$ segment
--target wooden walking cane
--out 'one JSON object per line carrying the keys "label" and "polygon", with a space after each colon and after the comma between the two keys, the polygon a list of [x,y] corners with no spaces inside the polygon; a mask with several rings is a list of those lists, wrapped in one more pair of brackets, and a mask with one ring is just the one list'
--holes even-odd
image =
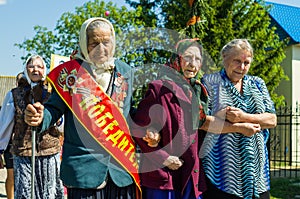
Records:
{"label": "wooden walking cane", "polygon": [[[32,147],[31,164],[31,199],[32,199],[36,198],[33,196],[35,196],[34,189],[35,185],[34,187],[35,171],[35,151],[36,135],[36,131],[37,127],[35,126],[31,126],[32,136]],[[33,88],[31,88],[32,104],[34,104],[34,101]]]}

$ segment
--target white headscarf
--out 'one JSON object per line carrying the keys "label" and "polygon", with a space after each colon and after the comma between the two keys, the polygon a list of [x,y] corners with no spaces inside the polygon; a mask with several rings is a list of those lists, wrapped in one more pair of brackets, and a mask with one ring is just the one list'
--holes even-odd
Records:
{"label": "white headscarf", "polygon": [[37,83],[38,82],[32,82],[30,78],[29,77],[27,70],[27,65],[28,63],[33,57],[40,58],[44,67],[44,73],[42,78],[41,81],[44,81],[46,78],[47,72],[46,65],[44,60],[41,56],[37,55],[32,55],[28,57],[25,63],[24,73],[24,77],[25,75],[27,82],[32,86],[30,87],[34,87]]}
{"label": "white headscarf", "polygon": [[[115,32],[112,24],[107,19],[99,17],[95,17],[87,20],[82,24],[79,37],[79,48],[78,52],[75,56],[75,58],[77,58],[86,62],[90,64],[96,77],[96,80],[105,91],[107,89],[109,85],[109,81],[111,77],[111,72],[112,70],[115,66],[114,62],[115,60],[114,56],[115,50]],[[94,21],[101,21],[106,23],[110,27],[112,35],[113,43],[111,57],[108,58],[108,61],[104,62],[103,64],[99,64],[93,63],[90,59],[88,52],[87,45],[87,30],[88,26]]]}

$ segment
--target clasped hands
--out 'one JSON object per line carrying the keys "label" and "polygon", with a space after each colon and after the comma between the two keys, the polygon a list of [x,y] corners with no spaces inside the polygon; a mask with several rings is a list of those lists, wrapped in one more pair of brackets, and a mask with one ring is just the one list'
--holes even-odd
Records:
{"label": "clasped hands", "polygon": [[225,107],[227,108],[222,109],[215,114],[214,116],[215,116],[221,119],[225,119],[233,123],[242,122],[244,122],[247,114],[243,111],[241,109],[229,106]]}
{"label": "clasped hands", "polygon": [[[232,123],[239,123],[238,125],[240,130],[239,132],[246,136],[251,136],[256,133],[262,130],[260,124],[248,122],[250,116],[251,115],[247,113],[238,108],[228,106],[215,114],[215,117],[226,120]],[[143,140],[147,142],[148,146],[153,147],[157,147],[159,142],[161,138],[161,136],[157,130],[153,128],[148,128],[146,132],[146,134],[144,138],[143,136]]]}
{"label": "clasped hands", "polygon": [[256,133],[261,131],[261,127],[260,124],[256,123],[252,123],[250,117],[251,119],[251,114],[247,113],[240,109],[235,107],[234,107],[229,106],[219,111],[215,116],[219,118],[224,119],[240,127],[238,132],[244,135],[244,136],[248,136],[248,137],[253,135]]}

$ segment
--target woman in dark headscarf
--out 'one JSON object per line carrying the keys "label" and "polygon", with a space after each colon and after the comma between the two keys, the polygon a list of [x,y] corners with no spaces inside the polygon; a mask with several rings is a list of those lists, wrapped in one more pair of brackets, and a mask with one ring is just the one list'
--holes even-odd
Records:
{"label": "woman in dark headscarf", "polygon": [[[202,139],[198,138],[202,136],[198,130],[205,120],[205,112],[207,97],[206,91],[196,78],[202,65],[202,47],[197,39],[181,40],[177,45],[176,52],[171,58],[169,64],[160,70],[158,79],[149,84],[149,88],[144,98],[140,103],[137,109],[134,119],[136,125],[131,131],[136,138],[136,142],[140,147],[142,152],[140,170],[141,182],[143,189],[143,198],[147,199],[154,198],[201,198],[202,192],[206,189],[204,173],[198,157],[198,152],[200,148]],[[148,129],[154,129],[159,131],[161,137],[160,141],[156,147],[148,146],[142,137]],[[203,113],[199,115],[199,111]]]}

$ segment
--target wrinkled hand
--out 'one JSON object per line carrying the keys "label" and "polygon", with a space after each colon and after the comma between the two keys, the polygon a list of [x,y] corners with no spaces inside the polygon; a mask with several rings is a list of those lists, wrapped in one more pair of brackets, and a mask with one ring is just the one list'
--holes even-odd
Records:
{"label": "wrinkled hand", "polygon": [[156,129],[152,128],[148,128],[146,132],[146,134],[144,138],[143,136],[143,140],[147,142],[148,146],[153,147],[157,147],[159,142],[161,138],[160,134],[159,133]]}
{"label": "wrinkled hand", "polygon": [[39,126],[41,123],[43,119],[43,114],[44,106],[39,102],[37,102],[33,104],[28,104],[25,110],[25,114],[24,119],[27,124],[31,126]]}
{"label": "wrinkled hand", "polygon": [[259,124],[249,123],[242,123],[240,124],[242,128],[240,133],[241,133],[245,136],[249,137],[261,131],[261,126]]}
{"label": "wrinkled hand", "polygon": [[176,170],[180,168],[183,164],[183,160],[181,160],[176,156],[169,156],[163,163],[163,165],[167,167],[172,170]]}
{"label": "wrinkled hand", "polygon": [[240,109],[238,108],[232,107],[228,106],[230,107],[226,107],[226,119],[231,122],[234,123],[241,122],[245,122],[246,113]]}

